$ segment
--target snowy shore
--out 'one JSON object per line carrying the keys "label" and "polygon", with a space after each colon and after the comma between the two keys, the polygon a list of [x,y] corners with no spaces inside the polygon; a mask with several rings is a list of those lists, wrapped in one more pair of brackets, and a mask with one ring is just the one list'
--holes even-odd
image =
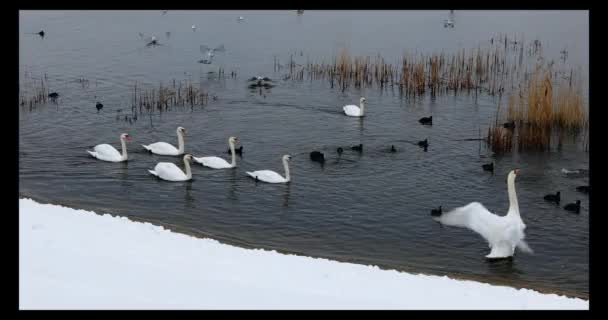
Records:
{"label": "snowy shore", "polygon": [[245,249],[220,243],[214,240],[197,238],[178,233],[147,223],[134,222],[124,217],[114,217],[55,205],[41,204],[29,199],[19,199],[19,250],[19,303],[21,309],[589,309],[589,303],[585,300],[471,281],[456,280],[445,277],[417,275],[374,267],[315,258],[281,254],[273,251]]}

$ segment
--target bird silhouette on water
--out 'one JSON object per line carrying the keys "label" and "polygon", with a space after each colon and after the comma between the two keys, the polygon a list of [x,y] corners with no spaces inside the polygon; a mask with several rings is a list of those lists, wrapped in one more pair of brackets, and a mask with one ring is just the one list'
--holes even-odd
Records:
{"label": "bird silhouette on water", "polygon": [[482,167],[484,171],[488,171],[493,173],[494,171],[494,166],[493,162],[488,164],[483,164]]}
{"label": "bird silhouette on water", "polygon": [[580,205],[581,201],[579,200],[577,200],[576,203],[570,203],[563,207],[567,211],[573,212],[579,214],[580,212]]}
{"label": "bird silhouette on water", "polygon": [[393,153],[397,152],[396,147],[395,149],[394,145],[391,145],[390,152]]}
{"label": "bird silhouette on water", "polygon": [[561,199],[561,192],[559,191],[555,194],[548,194],[544,196],[544,200],[551,202],[556,202],[554,203],[559,204]]}
{"label": "bird silhouette on water", "polygon": [[438,209],[432,209],[431,212],[431,216],[435,216],[437,217],[442,215],[442,206],[439,206]]}
{"label": "bird silhouette on water", "polygon": [[103,104],[102,104],[98,101],[96,104],[96,107],[98,114],[99,112],[103,107]]}
{"label": "bird silhouette on water", "polygon": [[515,128],[515,121],[511,121],[511,122],[504,123],[503,126],[504,128],[513,129]]}
{"label": "bird silhouette on water", "polygon": [[424,125],[432,125],[432,116],[428,117],[424,117],[420,119],[419,120],[420,123]]}
{"label": "bird silhouette on water", "polygon": [[315,162],[324,163],[325,161],[324,154],[318,151],[314,151],[310,153],[310,159]]}
{"label": "bird silhouette on water", "polygon": [[[238,147],[240,148],[235,148],[235,154],[240,155],[238,156],[242,156],[243,148],[243,146]],[[231,150],[229,148],[227,151],[228,154],[231,154]]]}
{"label": "bird silhouette on water", "polygon": [[351,149],[357,151],[362,152],[363,145],[361,144],[357,145],[359,146],[352,146]]}
{"label": "bird silhouette on water", "polygon": [[423,148],[424,152],[427,152],[428,146],[429,146],[428,141],[428,139],[424,139],[426,140],[420,141],[417,143],[419,147]]}

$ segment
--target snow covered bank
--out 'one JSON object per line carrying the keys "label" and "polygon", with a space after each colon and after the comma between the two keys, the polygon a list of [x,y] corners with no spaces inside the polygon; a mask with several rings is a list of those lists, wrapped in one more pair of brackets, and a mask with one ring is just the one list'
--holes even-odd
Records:
{"label": "snow covered bank", "polygon": [[20,309],[27,309],[588,309],[588,301],[475,282],[381,270],[375,267],[283,254],[271,251],[245,249],[223,244],[213,240],[196,238],[172,232],[158,226],[54,205],[40,204],[28,199],[20,199]]}

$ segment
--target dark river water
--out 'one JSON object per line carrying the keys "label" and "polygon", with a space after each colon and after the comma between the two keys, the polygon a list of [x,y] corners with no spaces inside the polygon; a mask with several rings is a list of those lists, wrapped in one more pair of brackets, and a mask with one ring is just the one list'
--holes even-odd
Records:
{"label": "dark river water", "polygon": [[[559,57],[559,51],[568,48],[568,62],[588,73],[588,12],[454,11],[455,28],[443,27],[449,11],[305,11],[302,16],[293,11],[169,11],[164,15],[159,11],[22,11],[20,15],[20,84],[25,87],[31,77],[47,77],[50,90],[61,93],[57,104],[44,105],[33,110],[19,109],[19,189],[22,196],[161,224],[186,233],[213,238],[238,245],[374,265],[406,271],[451,276],[584,297],[589,295],[589,196],[577,192],[574,187],[589,183],[588,176],[565,176],[560,169],[588,169],[589,156],[575,139],[567,139],[560,150],[492,155],[483,142],[459,140],[484,136],[496,113],[497,97],[449,94],[413,100],[402,99],[397,92],[352,88],[342,93],[322,81],[282,82],[282,72],[273,72],[275,55],[284,64],[292,53],[299,64],[310,60],[330,62],[341,47],[357,55],[382,55],[388,59],[398,59],[404,51],[433,52],[477,47],[500,33],[543,41],[544,56]],[[445,210],[479,200],[492,212],[504,215],[508,207],[505,175],[516,166],[522,170],[515,183],[522,217],[527,226],[526,237],[535,254],[516,253],[514,260],[489,264],[483,257],[490,252],[486,241],[470,230],[437,225],[429,216],[430,209],[442,205]],[[182,167],[181,159],[147,154],[140,145],[160,141],[176,144],[176,126],[186,127],[186,150],[195,156],[216,155],[228,158],[226,138],[235,134],[245,149],[234,170],[214,170],[193,164],[193,182],[161,182],[147,173],[158,161],[171,161]],[[168,84],[174,80],[190,79],[218,98],[201,107],[175,109],[155,115],[141,114],[132,124],[121,117],[130,109],[132,86]],[[132,135],[128,163],[110,163],[92,159],[85,150],[106,142],[120,148],[118,136],[125,131]],[[284,173],[280,157],[291,153],[292,184],[273,185],[253,182],[244,171],[269,169]],[[562,204],[582,200],[580,216],[543,201],[543,195],[561,190]],[[247,78],[260,74],[277,80],[275,87],[260,94],[247,88]],[[366,116],[363,120],[343,116],[340,106],[357,103],[361,95],[367,98]],[[226,52],[216,54],[213,65],[199,64],[201,43],[213,47],[224,44]],[[308,153],[314,150],[324,151],[328,162],[322,167],[309,159]],[[137,34],[154,35],[164,46],[147,47]],[[418,118],[433,115],[433,127],[419,125]],[[482,171],[481,164],[495,161],[495,174]],[[427,138],[430,145],[427,152],[412,143]],[[362,143],[365,150],[360,154],[345,147]],[[227,72],[225,79],[214,76],[220,66]],[[99,100],[105,106],[98,114],[94,103]],[[87,78],[90,84],[83,87],[76,79]],[[340,146],[347,149],[340,158],[335,151]],[[45,29],[45,38],[30,34]],[[392,144],[399,152],[387,152]]]}

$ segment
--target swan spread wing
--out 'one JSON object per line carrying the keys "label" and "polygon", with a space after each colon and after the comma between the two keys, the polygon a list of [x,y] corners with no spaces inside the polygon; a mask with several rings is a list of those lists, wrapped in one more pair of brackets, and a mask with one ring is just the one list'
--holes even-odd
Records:
{"label": "swan spread wing", "polygon": [[258,170],[260,171],[248,172],[247,172],[251,177],[256,178],[262,181],[270,183],[281,183],[285,182],[286,179],[279,174],[273,171],[269,170]]}
{"label": "swan spread wing", "polygon": [[355,105],[347,105],[343,107],[343,109],[346,115],[351,116],[360,116],[360,114],[361,112],[359,107]]}
{"label": "swan spread wing", "polygon": [[505,238],[505,224],[504,217],[497,216],[491,212],[480,203],[478,202],[473,202],[465,206],[456,208],[446,213],[435,219],[443,224],[448,225],[468,228],[478,233],[489,242],[491,247],[501,240]]}
{"label": "swan spread wing", "polygon": [[144,147],[152,152],[156,154],[163,155],[177,155],[179,154],[179,150],[172,145],[168,143],[164,142],[157,142]]}
{"label": "swan spread wing", "polygon": [[156,173],[156,175],[165,180],[172,181],[182,181],[187,179],[186,174],[178,167],[174,163],[162,162],[157,164],[154,170]]}
{"label": "swan spread wing", "polygon": [[101,160],[110,161],[118,161],[122,160],[122,157],[120,153],[112,146],[108,144],[101,144],[94,147],[95,155],[96,153],[95,157]]}
{"label": "swan spread wing", "polygon": [[193,159],[197,162],[207,167],[218,169],[232,168],[231,164],[225,160],[221,158],[213,156],[208,156],[210,157],[202,157],[198,158],[194,157]]}

